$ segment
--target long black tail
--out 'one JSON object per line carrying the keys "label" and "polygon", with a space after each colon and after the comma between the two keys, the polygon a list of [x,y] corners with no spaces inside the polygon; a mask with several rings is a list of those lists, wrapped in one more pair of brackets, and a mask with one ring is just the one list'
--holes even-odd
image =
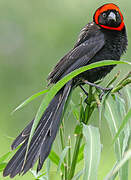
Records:
{"label": "long black tail", "polygon": [[19,150],[18,150],[9,162],[4,170],[3,175],[4,176],[8,176],[9,174],[11,178],[12,178],[18,174],[25,174],[29,169],[33,167],[34,163],[39,159],[37,170],[38,171],[41,169],[45,160],[49,154],[51,149],[52,144],[56,136],[60,123],[60,121],[62,114],[65,102],[66,102],[72,88],[72,83],[70,80],[65,86],[65,87],[60,90],[52,100],[43,115],[38,125],[32,138],[27,156],[25,164],[24,161],[29,136],[33,122],[32,120],[28,125],[15,140],[10,148],[15,149],[19,144],[23,143]]}

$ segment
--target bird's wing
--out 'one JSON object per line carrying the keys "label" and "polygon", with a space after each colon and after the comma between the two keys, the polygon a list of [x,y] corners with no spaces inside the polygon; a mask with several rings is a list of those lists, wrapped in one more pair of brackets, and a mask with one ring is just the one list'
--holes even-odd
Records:
{"label": "bird's wing", "polygon": [[48,79],[50,82],[51,83],[55,83],[59,80],[64,76],[74,70],[78,68],[88,64],[89,60],[93,58],[100,49],[104,46],[105,42],[104,34],[101,32],[99,26],[93,23],[88,23],[81,31],[78,40],[73,49],[64,56],[57,64],[51,73],[49,74]]}

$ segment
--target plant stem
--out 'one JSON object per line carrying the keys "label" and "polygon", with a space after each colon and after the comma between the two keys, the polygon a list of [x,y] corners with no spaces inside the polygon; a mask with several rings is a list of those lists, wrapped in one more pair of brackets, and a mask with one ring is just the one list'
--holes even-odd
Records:
{"label": "plant stem", "polygon": [[111,79],[111,82],[110,80],[106,87],[108,88],[109,86],[113,84],[113,82],[117,79],[120,74],[120,70],[114,77],[115,78]]}
{"label": "plant stem", "polygon": [[124,87],[129,84],[131,84],[131,79],[127,79],[125,80],[119,85],[114,88],[111,92],[111,93],[115,93],[118,92]]}
{"label": "plant stem", "polygon": [[123,82],[124,81],[129,78],[131,78],[131,71],[129,71],[127,75],[122,79],[120,81],[116,86],[116,87],[121,85]]}
{"label": "plant stem", "polygon": [[63,124],[62,122],[60,129],[60,135],[61,145],[62,151],[65,147],[63,135]]}
{"label": "plant stem", "polygon": [[[72,163],[71,162],[71,167],[70,171],[68,175],[68,180],[71,180],[72,179],[74,175],[77,162],[77,160],[79,152],[80,147],[83,137],[83,135],[81,131],[80,134],[77,135],[75,145],[73,156]],[[87,124],[93,111],[91,111],[92,94],[92,88],[93,87],[89,86],[89,92],[87,104],[85,110],[85,116],[84,120],[82,117],[82,121],[80,119],[80,122],[84,122],[83,123]]]}
{"label": "plant stem", "polygon": [[68,144],[69,148],[68,153],[68,173],[70,171],[71,163],[71,139],[69,135],[68,140]]}
{"label": "plant stem", "polygon": [[[63,151],[65,147],[64,140],[64,136],[63,138],[64,134],[64,131],[63,126],[64,128],[63,121],[60,129],[60,133],[61,145]],[[67,172],[68,174],[67,169],[67,162],[65,157],[64,159],[64,174],[65,178],[63,179],[67,180]]]}
{"label": "plant stem", "polygon": [[77,160],[78,155],[80,146],[83,136],[83,134],[79,134],[81,135],[77,135],[76,140],[74,151],[73,156],[71,167],[68,178],[68,180],[71,180],[74,175],[76,166]]}

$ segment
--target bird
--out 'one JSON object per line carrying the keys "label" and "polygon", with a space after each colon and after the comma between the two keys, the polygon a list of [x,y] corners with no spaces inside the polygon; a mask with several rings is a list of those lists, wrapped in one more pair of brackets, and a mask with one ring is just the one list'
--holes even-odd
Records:
{"label": "bird", "polygon": [[[86,66],[90,64],[104,60],[120,60],[121,56],[126,52],[128,43],[126,28],[123,18],[122,12],[118,6],[112,3],[107,3],[98,8],[95,12],[93,18],[92,22],[88,23],[80,32],[78,39],[74,46],[56,65],[51,72],[48,77],[49,85],[56,83],[68,74],[73,71],[81,67]],[[10,149],[14,150],[18,145],[22,144],[6,166],[3,172],[3,176],[9,176],[12,178],[18,174],[23,175],[32,168],[38,159],[37,172],[41,170],[45,160],[48,156],[51,150],[52,145],[54,141],[61,122],[62,113],[65,105],[71,92],[75,87],[80,86],[87,84],[95,85],[95,82],[105,77],[116,65],[110,65],[108,66],[103,66],[88,70],[78,75],[65,84],[57,93],[54,97],[49,104],[47,108],[44,112],[39,122],[32,138],[30,144],[26,158],[25,163],[24,161],[29,137],[34,120],[31,121],[27,126],[13,142]]]}

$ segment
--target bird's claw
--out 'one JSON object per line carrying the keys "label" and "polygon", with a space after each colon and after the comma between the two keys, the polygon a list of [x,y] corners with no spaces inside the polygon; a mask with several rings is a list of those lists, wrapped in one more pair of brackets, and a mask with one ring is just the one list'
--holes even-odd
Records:
{"label": "bird's claw", "polygon": [[102,90],[101,94],[99,96],[100,101],[102,101],[102,99],[105,93],[109,92],[114,88],[104,88],[100,89]]}
{"label": "bird's claw", "polygon": [[84,99],[84,104],[85,102],[88,106],[89,105],[88,100],[88,96]]}

